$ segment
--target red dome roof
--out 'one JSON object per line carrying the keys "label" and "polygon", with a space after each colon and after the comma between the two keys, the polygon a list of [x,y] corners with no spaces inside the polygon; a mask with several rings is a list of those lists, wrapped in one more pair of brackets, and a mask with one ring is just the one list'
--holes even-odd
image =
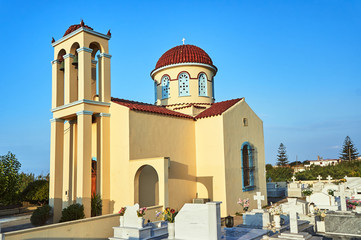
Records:
{"label": "red dome roof", "polygon": [[201,63],[210,65],[215,68],[217,69],[213,64],[212,60],[211,59],[207,53],[202,49],[196,46],[192,45],[179,45],[169,50],[162,55],[159,59],[154,70],[153,71],[157,69],[168,65],[182,63]]}
{"label": "red dome roof", "polygon": [[84,24],[83,19],[80,24],[71,25],[67,30],[63,36],[64,37],[74,31],[82,27],[92,30],[94,29]]}

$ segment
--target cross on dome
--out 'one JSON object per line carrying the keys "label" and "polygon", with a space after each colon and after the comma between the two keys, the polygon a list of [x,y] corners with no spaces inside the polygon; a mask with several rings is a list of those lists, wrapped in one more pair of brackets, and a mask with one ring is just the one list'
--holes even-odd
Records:
{"label": "cross on dome", "polygon": [[185,38],[182,39],[183,45],[185,44]]}
{"label": "cross on dome", "polygon": [[255,196],[254,194],[254,200],[258,201],[257,202],[257,207],[258,209],[262,209],[261,202],[263,199],[264,201],[264,196],[261,195],[261,192],[257,192]]}

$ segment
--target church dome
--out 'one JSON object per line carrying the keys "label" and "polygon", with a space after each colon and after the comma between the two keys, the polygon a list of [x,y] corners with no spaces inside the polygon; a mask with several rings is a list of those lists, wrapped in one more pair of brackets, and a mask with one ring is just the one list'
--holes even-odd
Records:
{"label": "church dome", "polygon": [[84,24],[84,23],[83,19],[80,24],[71,25],[66,31],[64,35],[62,36],[64,37],[72,32],[73,32],[78,29],[82,27],[92,30],[94,29]]}
{"label": "church dome", "polygon": [[153,72],[157,69],[163,67],[174,64],[185,63],[197,63],[206,64],[211,66],[216,69],[217,69],[213,64],[212,60],[206,52],[202,49],[196,46],[192,45],[179,45],[165,52],[159,59]]}

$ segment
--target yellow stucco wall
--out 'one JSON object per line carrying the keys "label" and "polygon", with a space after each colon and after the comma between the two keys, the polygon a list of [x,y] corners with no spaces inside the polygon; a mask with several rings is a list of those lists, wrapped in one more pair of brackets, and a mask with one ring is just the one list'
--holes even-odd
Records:
{"label": "yellow stucco wall", "polygon": [[222,201],[221,208],[221,213],[224,217],[226,210],[226,190],[225,173],[224,152],[223,123],[222,116],[216,116],[214,117],[200,119],[196,121],[196,142],[197,176],[197,188],[198,198],[208,198],[212,201]]}
{"label": "yellow stucco wall", "polygon": [[196,173],[195,144],[194,121],[191,119],[185,119],[134,111],[130,111],[130,125],[129,134],[130,140],[130,160],[157,157],[162,156],[170,158],[169,178],[168,182],[169,200],[169,206],[176,208],[182,207],[185,202],[190,202],[195,198],[196,188]]}
{"label": "yellow stucco wall", "polygon": [[[227,201],[227,213],[232,214],[241,210],[240,206],[236,204],[239,198],[250,198],[251,209],[257,207],[256,201],[252,197],[259,191],[265,196],[265,200],[261,202],[263,206],[267,204],[267,195],[265,175],[264,137],[263,134],[263,123],[259,118],[252,110],[244,100],[242,100],[226,111],[223,115],[224,141],[225,166]],[[242,189],[242,180],[243,178],[241,168],[241,148],[243,143],[248,142],[256,149],[253,156],[255,167],[255,190],[243,192]],[[248,126],[243,126],[243,118],[248,118]]]}

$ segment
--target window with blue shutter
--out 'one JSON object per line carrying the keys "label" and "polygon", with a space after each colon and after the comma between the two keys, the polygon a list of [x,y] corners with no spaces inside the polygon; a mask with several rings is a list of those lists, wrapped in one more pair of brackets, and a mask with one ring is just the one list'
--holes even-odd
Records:
{"label": "window with blue shutter", "polygon": [[253,158],[254,159],[253,153],[254,155],[254,150],[248,142],[244,142],[242,146],[241,151],[241,161],[242,167],[241,165],[242,171],[242,189],[244,192],[254,190],[255,186],[254,177],[254,172],[255,170]]}
{"label": "window with blue shutter", "polygon": [[208,96],[207,91],[207,79],[206,74],[202,73],[201,75],[200,73],[198,80],[199,92],[199,96]]}
{"label": "window with blue shutter", "polygon": [[170,80],[168,76],[163,76],[161,81],[162,91],[162,99],[166,99],[170,97],[170,93],[169,89],[170,90],[169,86],[170,84]]}
{"label": "window with blue shutter", "polygon": [[189,87],[189,75],[185,72],[181,72],[183,73],[180,73],[178,78],[179,88],[179,96],[190,96]]}

